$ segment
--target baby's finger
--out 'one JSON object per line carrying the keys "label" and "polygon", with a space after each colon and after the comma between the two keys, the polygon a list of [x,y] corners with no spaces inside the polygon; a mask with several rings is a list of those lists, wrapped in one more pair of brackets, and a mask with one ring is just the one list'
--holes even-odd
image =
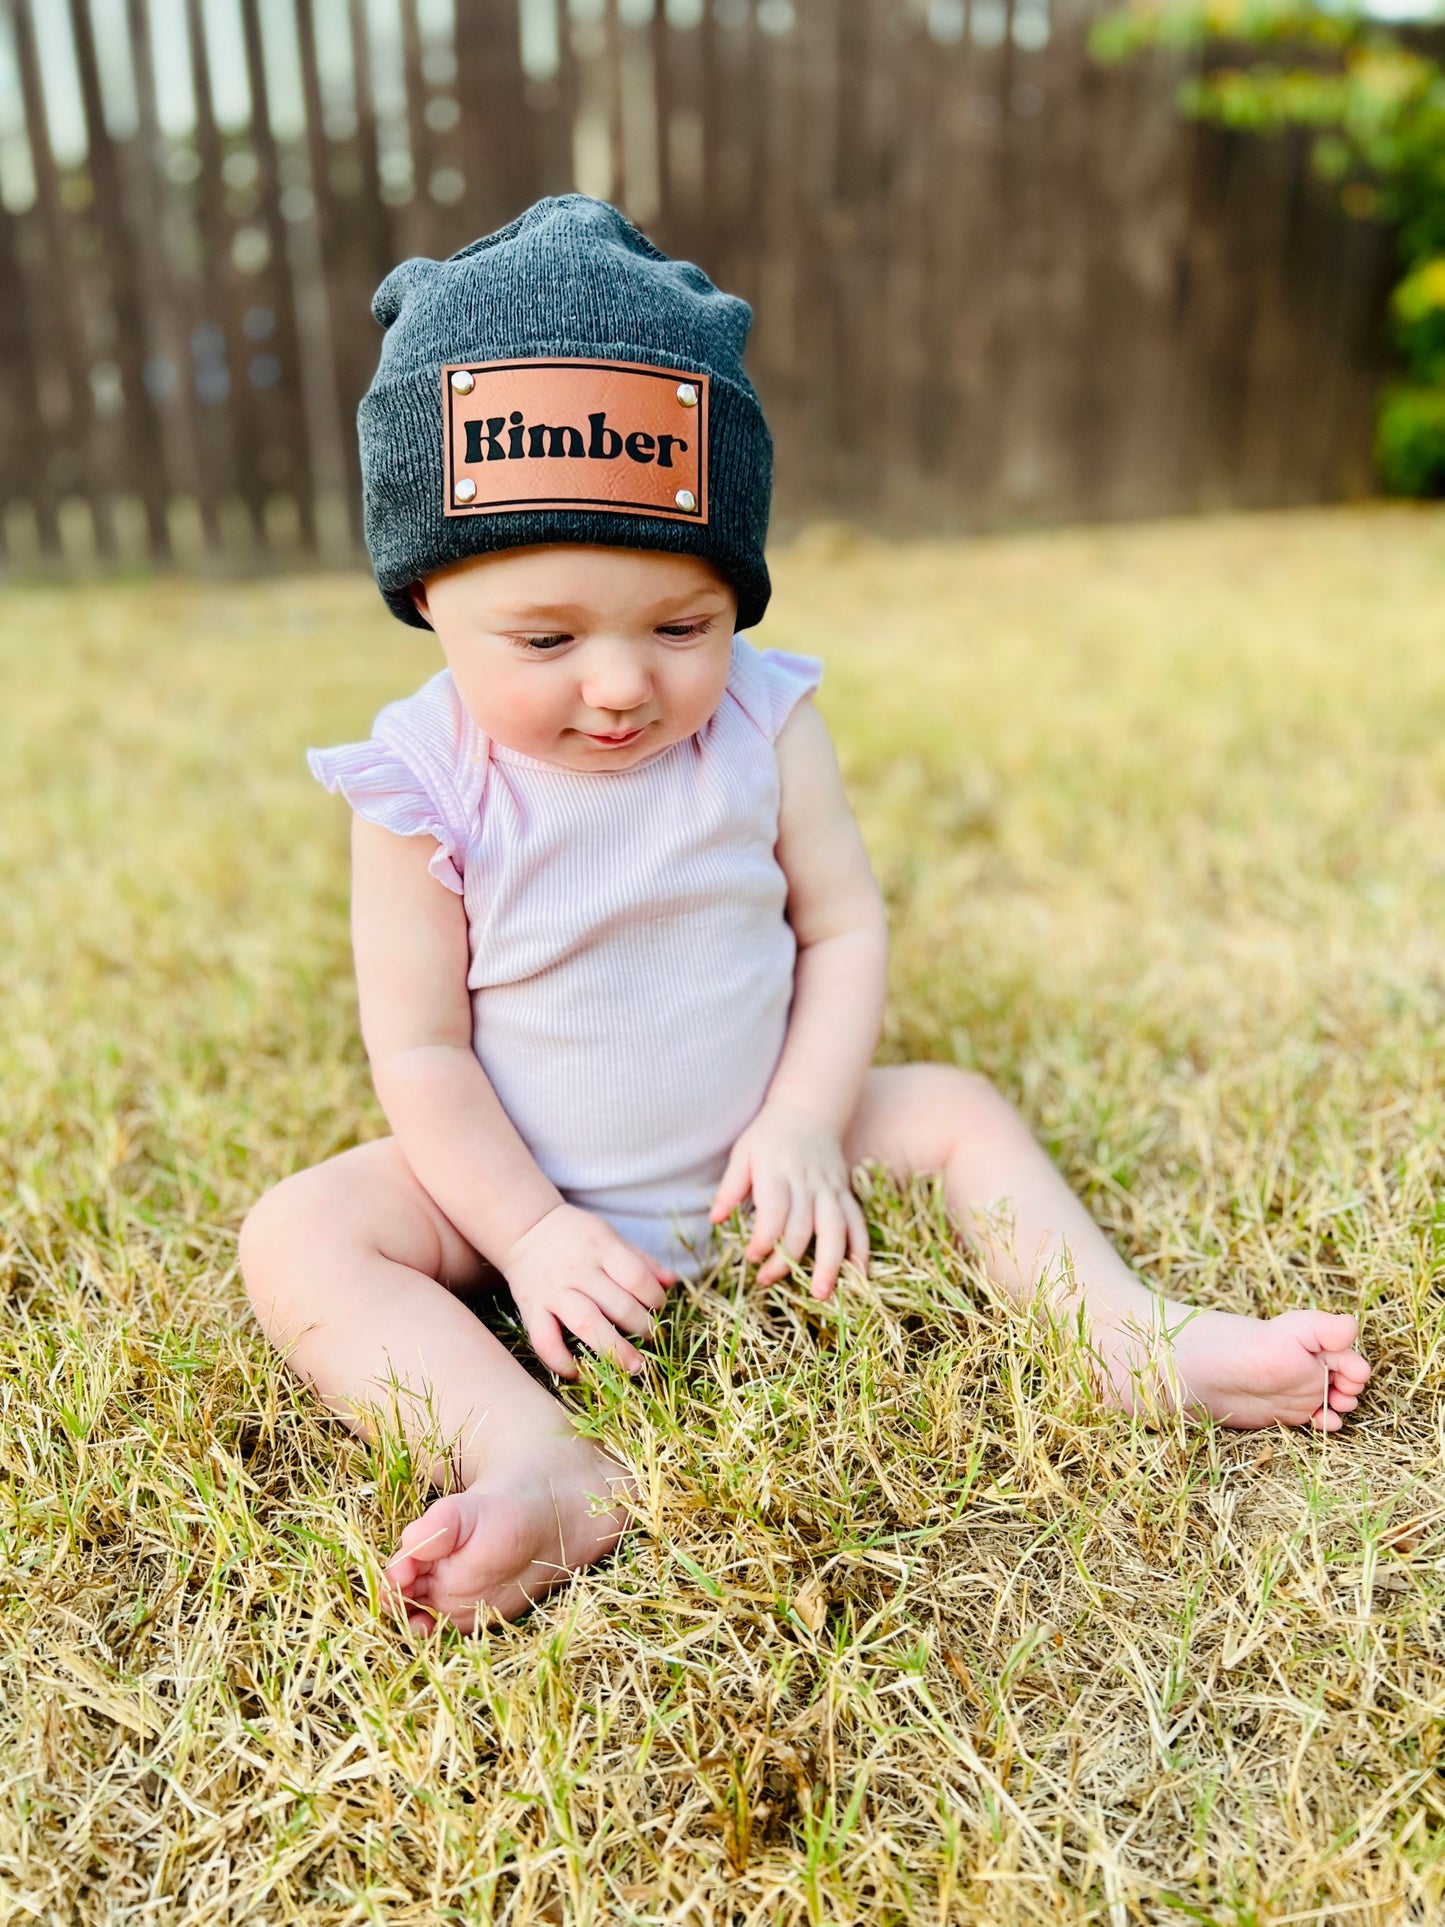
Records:
{"label": "baby's finger", "polygon": [[721,1222],[745,1199],[751,1187],[751,1176],[747,1154],[735,1145],[726,1167],[710,1211],[710,1217],[714,1223]]}
{"label": "baby's finger", "polygon": [[839,1269],[847,1248],[848,1230],[841,1202],[834,1193],[819,1195],[815,1203],[815,1259],[811,1288],[812,1296],[820,1301],[830,1297],[836,1285]]}
{"label": "baby's finger", "polygon": [[527,1325],[528,1336],[538,1359],[559,1377],[570,1380],[578,1377],[578,1366],[567,1346],[559,1319],[550,1311],[545,1311],[534,1315]]}
{"label": "baby's finger", "polygon": [[779,1250],[770,1255],[759,1268],[755,1281],[758,1288],[767,1288],[788,1275],[791,1269],[791,1259],[785,1251]]}
{"label": "baby's finger", "polygon": [[585,1288],[583,1295],[590,1297],[609,1320],[621,1330],[636,1335],[651,1335],[653,1323],[649,1309],[632,1292],[605,1274],[599,1274]]}
{"label": "baby's finger", "polygon": [[643,1256],[629,1251],[629,1255],[608,1259],[600,1269],[600,1276],[616,1286],[638,1304],[650,1310],[658,1310],[666,1301],[666,1288],[659,1282],[651,1265]]}
{"label": "baby's finger", "polygon": [[805,1183],[791,1185],[791,1204],[784,1232],[779,1242],[794,1259],[802,1259],[814,1235],[816,1209],[821,1197]]}
{"label": "baby's finger", "polygon": [[755,1213],[753,1230],[746,1247],[746,1256],[751,1260],[761,1260],[774,1250],[780,1239],[791,1207],[792,1195],[787,1181],[775,1174],[754,1182]]}
{"label": "baby's finger", "polygon": [[841,1200],[842,1207],[848,1226],[848,1256],[866,1278],[870,1255],[870,1242],[866,1218],[856,1197],[851,1190]]}
{"label": "baby's finger", "polygon": [[813,1193],[793,1184],[789,1188],[790,1203],[785,1226],[758,1274],[758,1285],[768,1286],[790,1273],[792,1261],[802,1259],[813,1237]]}
{"label": "baby's finger", "polygon": [[563,1297],[560,1313],[568,1329],[594,1352],[611,1358],[631,1374],[642,1370],[645,1362],[643,1357],[619,1332],[595,1302],[580,1290],[570,1290]]}

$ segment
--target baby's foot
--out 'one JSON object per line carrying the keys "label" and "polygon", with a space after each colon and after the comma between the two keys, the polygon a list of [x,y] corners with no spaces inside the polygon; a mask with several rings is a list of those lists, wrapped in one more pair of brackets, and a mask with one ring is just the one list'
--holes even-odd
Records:
{"label": "baby's foot", "polygon": [[[1338,1431],[1371,1374],[1370,1364],[1353,1348],[1358,1322],[1350,1315],[1298,1309],[1264,1320],[1217,1311],[1201,1311],[1166,1300],[1162,1313],[1173,1336],[1173,1365],[1188,1406],[1205,1408],[1223,1425],[1238,1429],[1258,1429],[1278,1423],[1290,1426],[1310,1425],[1327,1432]],[[1128,1363],[1141,1359],[1142,1344],[1117,1337],[1111,1345],[1115,1393],[1127,1410],[1132,1404]],[[1326,1367],[1329,1372],[1328,1405],[1325,1399]]]}
{"label": "baby's foot", "polygon": [[471,1634],[483,1623],[520,1616],[539,1596],[612,1550],[621,1538],[635,1485],[626,1470],[582,1437],[550,1441],[544,1452],[491,1467],[467,1490],[438,1499],[403,1531],[400,1548],[384,1570],[388,1589],[404,1600],[412,1629],[429,1635],[444,1618]]}

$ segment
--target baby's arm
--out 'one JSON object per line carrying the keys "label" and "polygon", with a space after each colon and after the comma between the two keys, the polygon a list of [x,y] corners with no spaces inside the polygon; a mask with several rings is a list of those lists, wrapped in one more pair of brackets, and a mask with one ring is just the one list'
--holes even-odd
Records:
{"label": "baby's arm", "polygon": [[500,1270],[516,1243],[563,1199],[512,1125],[472,1049],[468,932],[463,900],[429,876],[426,865],[438,846],[433,838],[396,834],[355,815],[352,836],[352,927],[362,1032],[378,1097],[408,1162],[431,1197],[473,1247]]}
{"label": "baby's arm", "polygon": [[512,1123],[472,1049],[468,930],[463,900],[428,874],[428,863],[438,847],[434,837],[399,835],[355,815],[353,819],[353,935],[362,1031],[378,1097],[411,1170],[463,1237],[506,1277],[539,1358],[562,1377],[577,1376],[562,1327],[636,1371],[644,1361],[619,1332],[645,1333],[673,1275],[627,1244],[600,1218],[569,1204],[541,1169]]}
{"label": "baby's arm", "polygon": [[717,1222],[753,1191],[756,1222],[746,1251],[751,1258],[769,1257],[757,1276],[763,1285],[785,1274],[788,1259],[773,1254],[780,1241],[793,1258],[801,1257],[817,1230],[814,1295],[829,1295],[845,1250],[866,1270],[867,1228],[852,1192],[841,1146],[880,1033],[889,970],[886,910],[846,795],[829,733],[810,699],[799,700],[776,740],[781,790],[777,856],[788,882],[787,914],[797,941],[794,993],[785,1042],[762,1108],[735,1146],[711,1213]]}
{"label": "baby's arm", "polygon": [[787,915],[798,945],[793,1002],[785,1045],[768,1090],[767,1103],[787,1101],[811,1112],[841,1137],[852,1117],[881,1031],[888,976],[888,930],[886,909],[845,791],[828,729],[810,699],[799,700],[776,740],[781,787],[777,856],[788,882]]}

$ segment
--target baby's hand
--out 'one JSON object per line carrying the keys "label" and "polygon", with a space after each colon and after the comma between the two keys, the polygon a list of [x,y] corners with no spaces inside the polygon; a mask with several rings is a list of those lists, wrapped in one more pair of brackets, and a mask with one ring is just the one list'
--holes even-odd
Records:
{"label": "baby's hand", "polygon": [[866,1221],[851,1188],[850,1174],[837,1134],[808,1114],[781,1104],[766,1104],[734,1144],[711,1212],[712,1222],[719,1223],[752,1192],[755,1205],[754,1228],[745,1252],[749,1259],[768,1258],[757,1274],[758,1285],[768,1285],[787,1274],[791,1259],[801,1259],[816,1234],[816,1252],[811,1291],[818,1301],[831,1296],[845,1253],[867,1275],[869,1244]]}
{"label": "baby's hand", "polygon": [[677,1276],[627,1242],[600,1216],[563,1202],[548,1212],[515,1244],[502,1267],[537,1357],[561,1378],[576,1379],[579,1370],[563,1336],[564,1329],[632,1373],[642,1369],[644,1358],[621,1334],[647,1335],[653,1330],[651,1314],[665,1303],[666,1288]]}

